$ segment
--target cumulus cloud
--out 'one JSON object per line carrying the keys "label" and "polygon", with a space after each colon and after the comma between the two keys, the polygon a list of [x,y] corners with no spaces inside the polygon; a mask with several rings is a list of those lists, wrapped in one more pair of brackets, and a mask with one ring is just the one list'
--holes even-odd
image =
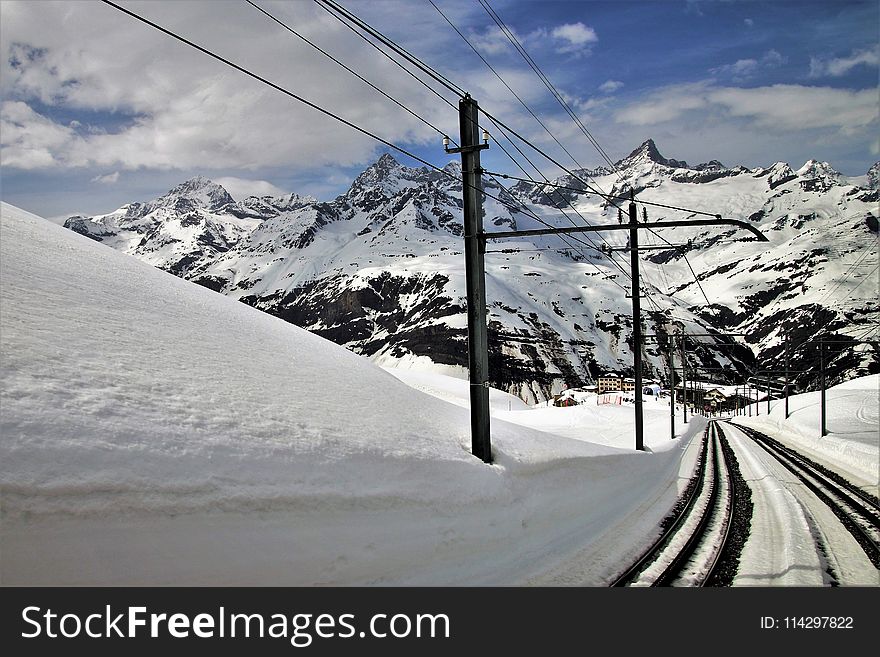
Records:
{"label": "cumulus cloud", "polygon": [[556,51],[561,54],[578,53],[582,53],[592,44],[598,41],[598,37],[594,29],[579,22],[569,24],[565,24],[558,26],[550,31],[550,35],[557,43]]}
{"label": "cumulus cloud", "polygon": [[840,77],[848,73],[854,68],[863,65],[874,67],[880,66],[880,45],[870,48],[854,51],[848,57],[834,58],[828,58],[810,57],[810,78],[831,77]]}
{"label": "cumulus cloud", "polygon": [[878,121],[877,89],[854,90],[796,85],[778,85],[750,88],[716,86],[709,82],[668,86],[619,111],[615,117],[618,122],[636,125],[657,125],[665,122],[683,119],[697,111],[707,117],[746,118],[751,125],[764,129],[795,131],[807,129],[825,129],[850,134],[864,130]]}
{"label": "cumulus cloud", "polygon": [[615,117],[618,122],[634,125],[654,125],[677,119],[689,111],[706,109],[707,104],[706,95],[709,84],[704,82],[688,84],[674,85],[659,89],[636,102],[626,106],[616,113]]}
{"label": "cumulus cloud", "polygon": [[76,135],[72,129],[58,124],[34,111],[27,103],[19,101],[5,101],[0,106],[0,147],[4,166],[28,170],[55,166],[60,163],[59,154],[65,152],[76,140]]}
{"label": "cumulus cloud", "polygon": [[101,184],[115,184],[119,179],[120,173],[117,171],[109,174],[101,175],[96,176],[89,181],[91,182]]}
{"label": "cumulus cloud", "polygon": [[[485,55],[497,55],[503,53],[512,48],[510,41],[500,28],[494,26],[481,33],[472,33],[468,38],[474,46]],[[518,39],[522,40],[517,36]]]}
{"label": "cumulus cloud", "polygon": [[748,27],[750,28],[754,26],[754,20],[750,18],[745,18],[744,20],[744,24]]}
{"label": "cumulus cloud", "polygon": [[710,69],[709,72],[713,75],[720,77],[730,77],[734,81],[743,81],[753,76],[761,71],[778,67],[787,62],[787,58],[783,57],[777,50],[771,49],[764,54],[760,59],[741,59],[732,64],[724,65]]}
{"label": "cumulus cloud", "polygon": [[[106,170],[290,167],[290,174],[324,165],[350,166],[371,159],[377,147],[376,142],[99,3],[2,3],[0,74],[7,100],[2,107],[2,165],[26,169],[57,167],[93,167]],[[216,13],[210,3],[141,3],[137,11],[347,119],[393,142],[425,143],[437,138],[432,130],[242,3]],[[425,118],[454,134],[458,121],[435,97],[358,39],[340,38],[343,28],[309,3],[282,3],[272,10],[358,69],[368,79],[381,80],[381,86],[393,96],[403,98]]]}
{"label": "cumulus cloud", "polygon": [[608,80],[599,86],[599,90],[604,93],[613,93],[623,87],[624,83],[620,81],[614,80]]}

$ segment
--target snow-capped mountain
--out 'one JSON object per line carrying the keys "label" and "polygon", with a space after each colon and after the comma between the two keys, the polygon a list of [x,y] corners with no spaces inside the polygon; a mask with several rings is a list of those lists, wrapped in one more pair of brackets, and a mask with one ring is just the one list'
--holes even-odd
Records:
{"label": "snow-capped mountain", "polygon": [[[696,166],[664,158],[650,140],[615,165],[620,175],[592,176],[600,187],[610,188],[613,196],[623,199],[633,190],[640,200],[673,205],[750,222],[768,237],[769,243],[731,241],[747,236],[744,232],[725,226],[710,229],[682,228],[648,233],[641,242],[659,249],[645,255],[647,276],[659,289],[678,298],[715,329],[743,334],[756,353],[756,368],[778,372],[785,368],[785,338],[789,336],[789,369],[798,373],[801,385],[808,386],[818,378],[819,340],[847,342],[872,337],[878,321],[878,165],[872,166],[866,177],[846,178],[828,163],[810,160],[797,170],[782,161],[765,168],[726,167],[716,160]],[[875,349],[828,344],[829,379],[835,381],[880,371]],[[576,193],[576,205],[588,219],[605,207],[599,197]],[[689,213],[649,207],[650,220],[686,218]],[[519,189],[535,200],[535,190]],[[672,242],[677,248],[661,249]]]}
{"label": "snow-capped mountain", "polygon": [[[105,216],[69,218],[65,226],[166,270],[288,320],[384,364],[434,369],[464,376],[466,363],[466,326],[462,242],[460,165],[451,162],[442,172],[405,167],[387,153],[357,177],[347,192],[329,202],[298,196],[248,198],[236,203],[222,188],[201,177],[186,182],[151,203],[129,205]],[[665,230],[661,237],[676,245],[692,240],[692,247],[655,250],[646,256],[642,322],[647,333],[663,335],[681,328],[697,334],[721,330],[745,332],[760,359],[778,361],[779,310],[787,312],[802,330],[817,335],[838,335],[845,322],[862,324],[877,316],[876,286],[861,285],[844,314],[819,299],[858,256],[871,265],[866,249],[876,248],[876,169],[863,180],[847,180],[826,163],[811,161],[795,172],[783,162],[766,169],[727,168],[716,160],[690,168],[686,162],[664,158],[650,139],[610,170],[579,171],[555,181],[573,191],[521,182],[506,190],[494,178],[485,178],[485,230],[541,227],[538,219],[559,227],[580,219],[569,204],[590,223],[616,222],[617,209],[584,183],[627,199],[631,189],[642,199],[750,220],[771,238],[770,244],[733,242],[734,230]],[[591,382],[602,369],[632,369],[632,342],[628,253],[601,253],[600,242],[623,245],[625,232],[561,239],[556,236],[488,243],[486,261],[492,384],[531,400],[545,398],[563,386]],[[724,372],[731,379],[756,366],[751,350],[708,337],[693,347],[692,364]],[[644,346],[647,373],[666,378],[665,339]],[[844,229],[852,251],[819,254]],[[839,372],[869,367],[859,359],[838,367]],[[707,305],[690,272],[692,265],[711,303]],[[648,234],[642,244],[664,245],[660,237]],[[651,219],[687,214],[649,211]]]}

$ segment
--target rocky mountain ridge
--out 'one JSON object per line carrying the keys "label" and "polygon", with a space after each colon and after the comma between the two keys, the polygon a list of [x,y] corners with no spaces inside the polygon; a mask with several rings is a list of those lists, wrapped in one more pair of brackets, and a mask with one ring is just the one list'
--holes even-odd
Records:
{"label": "rocky mountain ridge", "polygon": [[[178,275],[281,317],[384,364],[434,369],[465,376],[466,333],[462,246],[460,165],[452,161],[441,171],[406,167],[386,153],[357,177],[347,191],[330,202],[294,195],[233,200],[223,188],[202,177],[190,180],[150,203],[132,203],[104,216],[68,218],[67,227]],[[534,214],[552,225],[567,225],[559,210],[573,204],[590,223],[616,221],[616,208],[588,187],[609,189],[612,197],[655,200],[749,220],[772,237],[763,254],[732,231],[668,230],[661,236],[647,236],[658,247],[645,256],[643,322],[646,332],[661,335],[684,328],[691,333],[749,332],[750,348],[725,346],[723,337],[693,345],[693,366],[728,370],[731,380],[778,358],[780,312],[802,326],[808,317],[820,335],[839,335],[844,326],[874,321],[878,307],[859,292],[856,306],[836,310],[795,295],[796,286],[829,290],[857,256],[869,263],[872,234],[876,250],[876,169],[855,185],[826,163],[811,161],[796,171],[783,162],[761,169],[727,168],[716,159],[690,168],[685,161],[666,159],[650,139],[610,169],[574,171],[554,182],[576,191],[520,182],[506,190],[491,178],[484,181],[488,193],[506,202],[486,197],[484,223],[486,231],[538,227]],[[550,237],[491,242],[486,253],[492,383],[532,401],[543,399],[567,385],[591,382],[602,369],[631,370],[632,346],[627,254],[602,253],[599,242],[620,246],[623,233],[596,234],[587,244]],[[663,338],[643,347],[647,373],[668,379]],[[823,249],[830,231],[853,230],[853,250],[838,253],[841,272]],[[841,378],[874,366],[861,356],[837,368]],[[661,238],[680,245],[665,250]]]}

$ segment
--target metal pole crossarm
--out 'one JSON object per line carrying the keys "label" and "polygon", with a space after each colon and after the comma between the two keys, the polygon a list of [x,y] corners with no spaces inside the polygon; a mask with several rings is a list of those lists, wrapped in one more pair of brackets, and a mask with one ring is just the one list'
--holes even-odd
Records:
{"label": "metal pole crossarm", "polygon": [[[880,344],[880,341],[872,340],[860,340],[842,341],[822,340],[821,338],[818,342],[826,344],[845,344],[849,345],[862,344]],[[810,342],[815,342],[815,340],[809,340],[800,344],[806,344]]]}
{"label": "metal pole crossarm", "polygon": [[746,336],[746,333],[724,332],[720,333],[680,333],[658,334],[646,334],[642,337],[667,337],[671,336],[680,337],[682,336],[687,337],[708,337],[731,336]]}
{"label": "metal pole crossarm", "polygon": [[[650,251],[676,249],[682,249],[687,247],[684,245],[671,245],[667,246],[659,245],[657,246],[642,246],[637,249],[639,252]],[[603,247],[601,245],[599,250],[606,253],[615,252],[627,252],[631,251],[631,247]]]}
{"label": "metal pole crossarm", "polygon": [[[452,154],[471,153],[480,150],[488,149],[489,148],[488,144],[478,144],[473,146],[450,148],[445,148],[445,153]],[[481,169],[476,173],[483,173],[483,169]]]}
{"label": "metal pole crossarm", "polygon": [[651,223],[621,224],[609,224],[514,231],[493,232],[483,233],[479,238],[484,240],[534,236],[588,232],[599,232],[615,230],[621,230],[669,228],[695,226],[733,225],[749,231],[756,237],[756,241],[763,242],[769,241],[767,237],[759,230],[747,222],[731,219],[717,218],[713,220],[682,220],[662,221]]}

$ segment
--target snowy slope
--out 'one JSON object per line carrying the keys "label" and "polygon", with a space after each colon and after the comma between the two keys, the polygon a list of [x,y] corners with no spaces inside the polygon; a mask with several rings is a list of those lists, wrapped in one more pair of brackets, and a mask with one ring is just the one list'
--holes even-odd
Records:
{"label": "snowy slope", "polygon": [[826,392],[826,427],[829,433],[823,438],[820,434],[820,395],[818,391],[792,396],[789,400],[789,418],[784,418],[784,400],[772,402],[770,415],[736,418],[737,422],[780,436],[791,445],[810,454],[835,468],[858,478],[858,483],[871,488],[872,494],[877,495],[880,484],[880,374],[858,378],[830,388]]}
{"label": "snowy slope", "polygon": [[0,578],[4,584],[511,584],[539,576],[548,565],[586,548],[588,556],[578,581],[601,584],[646,541],[647,530],[663,517],[679,492],[681,460],[689,441],[668,440],[665,421],[648,427],[652,455],[575,440],[494,420],[495,465],[486,465],[470,455],[468,411],[412,389],[367,360],[290,324],[170,275],[3,203],[0,233],[0,487],[2,518]]}

